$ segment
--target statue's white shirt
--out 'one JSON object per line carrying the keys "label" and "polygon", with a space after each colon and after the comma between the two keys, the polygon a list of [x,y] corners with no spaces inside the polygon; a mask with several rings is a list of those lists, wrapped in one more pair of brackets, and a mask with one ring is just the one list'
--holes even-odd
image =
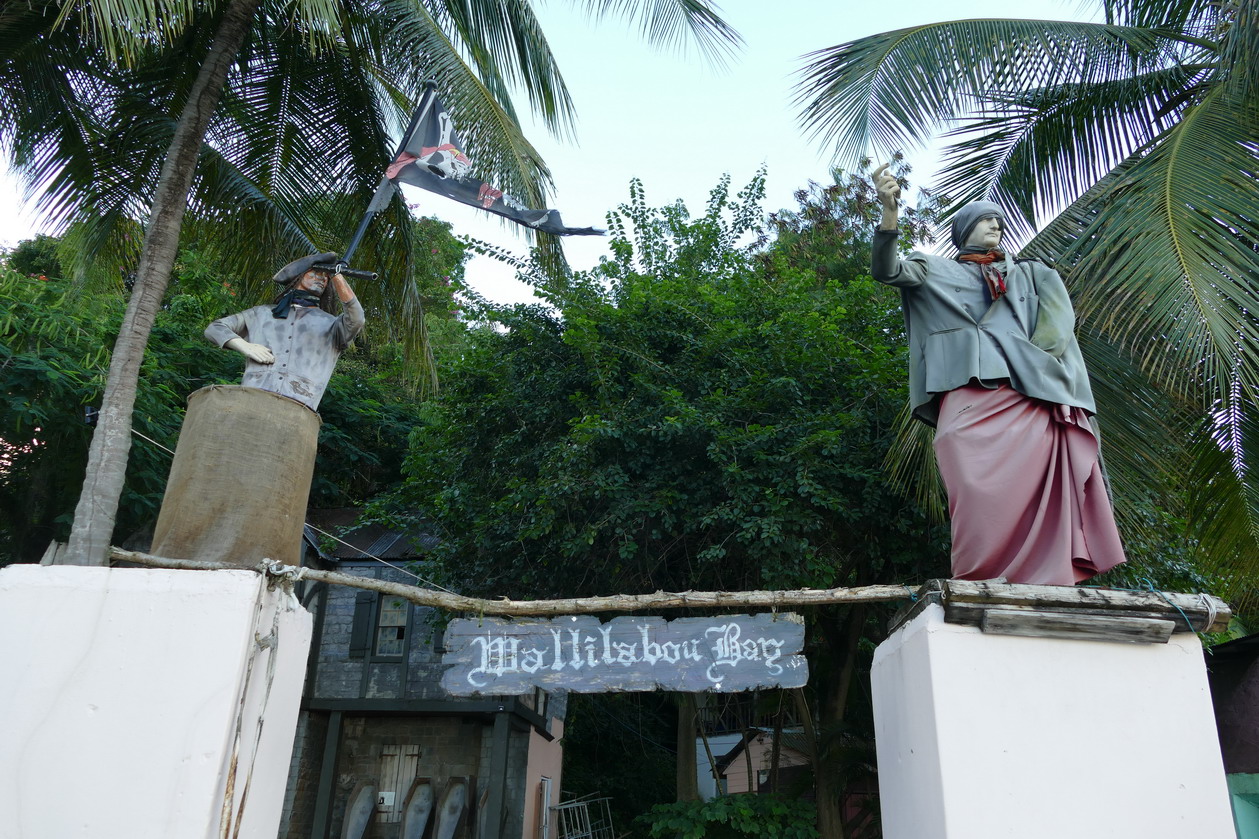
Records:
{"label": "statue's white shirt", "polygon": [[340,316],[334,316],[314,307],[292,306],[286,318],[273,317],[271,306],[259,306],[215,320],[205,330],[206,338],[221,347],[233,338],[239,337],[271,349],[275,357],[273,364],[261,364],[248,359],[241,384],[273,392],[298,401],[313,410],[317,409],[339,356],[363,328],[365,321],[363,309],[357,299],[350,299]]}

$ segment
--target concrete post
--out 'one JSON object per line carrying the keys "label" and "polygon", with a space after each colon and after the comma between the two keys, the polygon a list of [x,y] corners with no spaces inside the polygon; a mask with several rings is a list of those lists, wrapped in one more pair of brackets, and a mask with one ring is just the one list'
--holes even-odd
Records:
{"label": "concrete post", "polygon": [[996,634],[945,620],[945,609],[933,602],[897,629],[875,652],[872,679],[883,830],[886,839],[1061,839],[1065,837],[1143,837],[1147,839],[1183,839],[1190,836],[1224,839],[1234,834],[1200,642],[1192,632],[1173,635],[1164,643],[1137,643]]}
{"label": "concrete post", "polygon": [[279,824],[311,634],[311,619],[290,594],[253,571],[206,572],[21,565],[0,570],[0,659],[0,813],[4,813],[0,834],[31,839],[64,839],[71,836],[215,839],[222,836],[274,839]]}

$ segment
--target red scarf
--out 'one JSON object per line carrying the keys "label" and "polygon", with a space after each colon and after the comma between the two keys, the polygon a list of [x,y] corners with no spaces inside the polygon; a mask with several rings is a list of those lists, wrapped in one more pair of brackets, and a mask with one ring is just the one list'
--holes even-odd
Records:
{"label": "red scarf", "polygon": [[981,274],[987,285],[993,300],[997,300],[1007,292],[1007,287],[1002,273],[995,267],[994,263],[1005,258],[1005,254],[999,250],[994,249],[982,254],[964,254],[957,257],[958,261],[975,263],[979,266]]}

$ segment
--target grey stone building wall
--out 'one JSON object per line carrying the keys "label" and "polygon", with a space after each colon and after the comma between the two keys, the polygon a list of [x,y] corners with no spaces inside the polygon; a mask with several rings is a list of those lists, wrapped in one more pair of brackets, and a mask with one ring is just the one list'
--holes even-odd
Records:
{"label": "grey stone building wall", "polygon": [[278,837],[310,837],[313,826],[313,806],[316,796],[321,754],[327,731],[328,714],[305,711],[300,714]]}
{"label": "grey stone building wall", "polygon": [[[450,778],[474,778],[473,799],[468,802],[469,814],[456,839],[472,839],[477,803],[490,784],[495,702],[452,699],[441,687],[441,616],[432,609],[410,605],[402,658],[375,657],[373,646],[352,654],[356,606],[361,624],[365,608],[372,608],[370,622],[374,637],[377,613],[357,589],[334,585],[314,601],[325,605],[308,686],[307,707],[302,713],[279,839],[312,839],[320,774],[330,716],[326,706],[345,707],[326,837],[340,837],[348,794],[358,782],[379,779],[385,747],[419,747],[415,776],[431,779],[439,797]],[[504,838],[521,836],[527,764],[531,729],[516,719],[507,740]],[[380,564],[343,563],[340,572],[409,584],[416,581],[404,573]],[[367,839],[397,839],[398,824],[373,820]],[[564,718],[564,697],[552,696],[545,716]],[[422,703],[428,711],[411,710]],[[516,706],[510,698],[503,706]]]}

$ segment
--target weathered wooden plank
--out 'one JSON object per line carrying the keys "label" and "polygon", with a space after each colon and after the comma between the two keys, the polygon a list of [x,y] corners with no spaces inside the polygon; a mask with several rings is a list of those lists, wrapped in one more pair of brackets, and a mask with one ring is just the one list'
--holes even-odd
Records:
{"label": "weathered wooden plank", "polygon": [[[947,611],[960,615],[973,606],[1023,606],[1082,614],[1113,615],[1118,612],[1131,613],[1144,617],[1158,617],[1175,621],[1181,629],[1214,632],[1226,630],[1231,613],[1229,606],[1218,598],[1209,595],[1099,588],[1083,586],[1051,586],[951,580],[944,580],[924,589],[941,591]],[[1187,617],[1191,626],[1184,625]]]}
{"label": "weathered wooden plank", "polygon": [[1170,620],[1123,616],[1096,616],[1033,610],[993,608],[985,610],[980,625],[984,632],[993,634],[1131,643],[1167,643],[1173,632],[1174,622]]}
{"label": "weathered wooden plank", "polygon": [[1206,617],[1201,613],[1185,613],[1191,622],[1188,626],[1179,613],[1172,610],[1155,611],[1106,609],[1099,607],[1072,608],[1068,609],[1064,607],[1048,608],[1038,605],[1004,604],[996,606],[990,604],[950,602],[945,605],[947,622],[981,626],[986,613],[993,609],[1033,613],[1047,611],[1054,611],[1086,617],[1104,618],[1109,617],[1129,617],[1147,619],[1167,620],[1179,631],[1188,631],[1198,629],[1206,624]]}
{"label": "weathered wooden plank", "polygon": [[656,617],[618,617],[604,624],[592,616],[569,616],[548,620],[454,620],[445,633],[443,688],[454,696],[528,693],[536,687],[584,692],[620,692],[657,690],[733,692],[762,687],[800,687],[808,682],[807,662],[801,654],[805,630],[800,616],[790,614],[761,614],[666,620]]}

